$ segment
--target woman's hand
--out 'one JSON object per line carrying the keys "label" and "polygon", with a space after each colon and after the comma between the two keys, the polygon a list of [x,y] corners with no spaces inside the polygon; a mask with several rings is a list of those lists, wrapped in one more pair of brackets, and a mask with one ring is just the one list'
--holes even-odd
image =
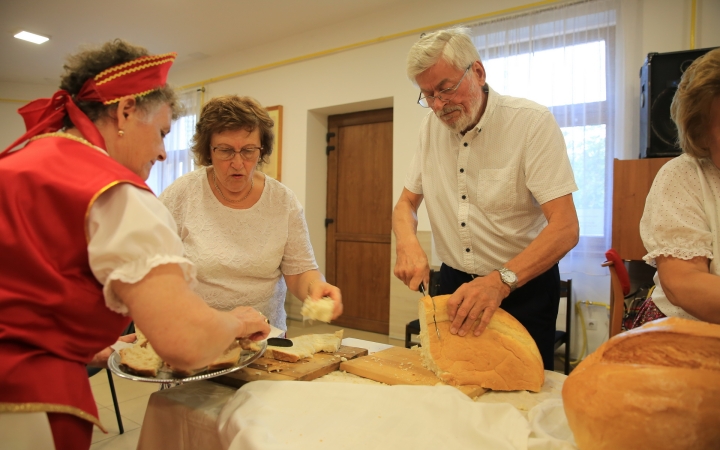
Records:
{"label": "woman's hand", "polygon": [[[94,367],[106,369],[108,368],[107,363],[108,359],[114,351],[111,347],[107,347],[96,354],[93,358],[87,365],[91,367]],[[135,341],[136,335],[133,333],[123,336],[121,336],[117,339],[122,342],[131,343]]]}
{"label": "woman's hand", "polygon": [[308,286],[308,296],[311,301],[320,299],[327,296],[333,300],[334,306],[332,319],[335,319],[341,315],[343,311],[342,296],[339,288],[326,282],[322,279],[314,279]]}
{"label": "woman's hand", "polygon": [[340,289],[326,282],[322,273],[317,270],[310,270],[303,273],[294,275],[284,275],[288,288],[293,295],[302,301],[313,300],[318,300],[324,297],[328,297],[333,300],[334,306],[332,319],[335,319],[341,315],[343,311],[342,298]]}
{"label": "woman's hand", "polygon": [[270,332],[270,327],[268,319],[264,315],[253,308],[245,306],[240,306],[233,309],[230,313],[238,319],[243,326],[243,331],[241,336],[236,336],[239,338],[248,338],[254,341],[259,341],[267,338]]}

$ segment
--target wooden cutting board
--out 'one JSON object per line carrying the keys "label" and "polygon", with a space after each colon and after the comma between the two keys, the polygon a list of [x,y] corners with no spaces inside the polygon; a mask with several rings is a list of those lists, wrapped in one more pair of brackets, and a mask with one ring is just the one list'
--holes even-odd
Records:
{"label": "wooden cutting board", "polygon": [[226,375],[210,379],[219,383],[237,388],[250,381],[267,380],[310,381],[339,369],[343,357],[348,360],[368,354],[368,349],[346,346],[341,346],[336,353],[317,353],[312,357],[294,363],[279,361],[274,359],[261,357],[247,367]]}
{"label": "wooden cutting board", "polygon": [[[434,373],[422,366],[420,352],[400,347],[394,347],[370,355],[357,358],[340,364],[340,369],[353,374],[376,381],[392,385],[435,385],[441,382]],[[482,395],[487,389],[477,386],[455,386],[461,391],[472,398]]]}

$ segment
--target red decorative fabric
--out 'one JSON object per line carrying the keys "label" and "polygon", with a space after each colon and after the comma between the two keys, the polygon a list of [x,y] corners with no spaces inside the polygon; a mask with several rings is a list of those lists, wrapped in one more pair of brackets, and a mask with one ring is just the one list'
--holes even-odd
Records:
{"label": "red decorative fabric", "polygon": [[149,191],[143,180],[105,154],[87,145],[62,137],[47,137],[30,142],[25,151],[15,152],[0,161],[0,275],[0,387],[0,402],[19,403],[47,403],[73,406],[97,417],[96,405],[92,395],[85,366],[97,352],[113,343],[131,320],[109,310],[105,304],[101,285],[94,277],[88,263],[86,229],[86,217],[94,199],[108,187],[121,182],[129,182]]}
{"label": "red decorative fabric", "polygon": [[622,287],[623,295],[627,295],[630,290],[630,282],[629,275],[623,261],[620,257],[618,253],[613,249],[609,249],[605,254],[608,261],[612,262],[614,266],[618,276],[621,287]]}
{"label": "red decorative fabric", "polygon": [[[161,55],[147,56],[109,68],[86,82],[76,97],[77,101],[95,101],[107,104],[119,101],[123,97],[144,95],[166,84],[167,74],[176,57],[176,52]],[[67,113],[77,128],[90,143],[101,148],[106,149],[104,139],[92,122],[75,104],[69,93],[61,89],[48,99],[38,99],[22,107],[17,111],[23,116],[27,132],[0,153],[0,159],[10,151],[34,136],[59,130],[63,125],[63,119]]]}
{"label": "red decorative fabric", "polygon": [[90,449],[92,438],[92,429],[93,425],[89,422],[72,415],[59,413],[47,413],[55,446],[55,450],[69,450]]}
{"label": "red decorative fabric", "polygon": [[90,143],[101,148],[105,149],[105,141],[99,131],[86,115],[76,106],[71,97],[65,90],[59,90],[51,98],[35,100],[17,110],[24,119],[27,132],[0,153],[0,158],[7,156],[11,150],[31,138],[40,134],[54,132],[62,128],[64,115],[68,114],[77,128]]}
{"label": "red decorative fabric", "polygon": [[129,62],[109,68],[86,82],[76,98],[83,101],[97,101],[107,105],[129,95],[141,95],[165,85],[168,72],[176,57],[177,53],[169,53],[165,54],[141,57]]}
{"label": "red decorative fabric", "polygon": [[629,329],[637,328],[646,323],[652,321],[666,317],[666,315],[661,312],[653,302],[651,296],[644,301],[639,310],[634,320],[632,325]]}

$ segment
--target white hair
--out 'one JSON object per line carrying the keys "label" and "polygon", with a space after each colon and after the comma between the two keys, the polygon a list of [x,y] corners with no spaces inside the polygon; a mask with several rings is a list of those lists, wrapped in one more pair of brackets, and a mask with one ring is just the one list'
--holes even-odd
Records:
{"label": "white hair", "polygon": [[417,76],[438,62],[442,58],[459,70],[463,71],[475,61],[480,61],[480,57],[469,33],[469,28],[463,27],[454,27],[437,31],[423,35],[411,48],[407,58],[407,76],[415,84]]}

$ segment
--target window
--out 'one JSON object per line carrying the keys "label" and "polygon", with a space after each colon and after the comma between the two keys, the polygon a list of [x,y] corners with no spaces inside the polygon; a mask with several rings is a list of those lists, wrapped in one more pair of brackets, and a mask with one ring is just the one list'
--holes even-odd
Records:
{"label": "window", "polygon": [[201,102],[199,91],[193,90],[178,95],[185,109],[185,114],[172,122],[171,131],[164,140],[167,159],[163,162],[159,162],[154,165],[147,180],[148,185],[157,196],[178,178],[185,174],[195,170],[193,155],[190,149]]}
{"label": "window", "polygon": [[619,0],[594,0],[567,3],[524,14],[470,26],[473,38],[487,72],[487,82],[500,94],[529,98],[548,107],[556,119],[565,137],[568,154],[579,190],[573,194],[580,224],[580,242],[560,262],[561,277],[574,279],[575,298],[607,303],[609,292],[608,271],[601,265],[605,258],[604,253],[611,246],[612,162],[614,157],[623,153],[616,143],[624,142],[620,133],[624,115],[616,110],[616,103],[628,101],[626,92],[616,79],[624,76],[624,68],[616,54],[626,52],[629,42],[623,42],[624,49],[616,50],[623,27],[617,25],[621,13]]}
{"label": "window", "polygon": [[566,141],[567,149],[579,190],[573,195],[579,218],[581,235],[585,238],[603,238],[609,234],[607,215],[610,203],[606,186],[608,164],[612,157],[613,127],[610,118],[614,68],[614,56],[615,10],[601,5],[613,2],[600,2],[578,4],[473,27],[474,38],[486,70],[488,83],[501,94],[531,99],[549,108],[560,126]]}

